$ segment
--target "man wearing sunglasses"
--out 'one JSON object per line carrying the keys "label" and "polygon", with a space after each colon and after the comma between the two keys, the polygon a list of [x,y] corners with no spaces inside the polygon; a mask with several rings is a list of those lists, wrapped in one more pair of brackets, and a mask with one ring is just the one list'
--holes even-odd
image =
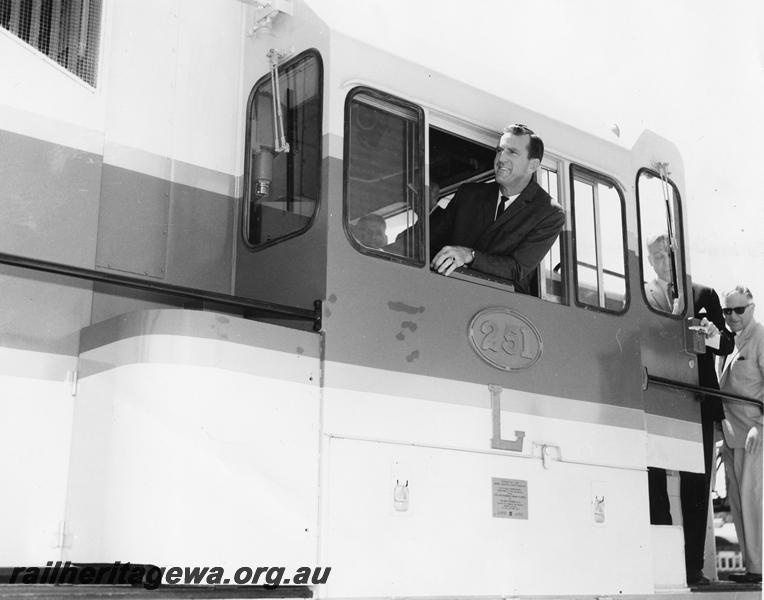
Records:
{"label": "man wearing sunglasses", "polygon": [[501,136],[494,161],[495,183],[468,183],[461,186],[446,208],[433,213],[430,223],[431,268],[448,277],[456,268],[465,266],[485,274],[509,280],[518,292],[529,293],[532,277],[538,265],[554,243],[565,222],[564,211],[536,182],[534,176],[543,158],[544,142],[531,130],[524,125],[514,124],[505,128]]}
{"label": "man wearing sunglasses", "polygon": [[[724,399],[725,420],[721,422],[725,442],[722,451],[727,481],[727,494],[747,572],[740,575],[729,575],[732,581],[751,583],[761,582],[762,560],[762,411],[760,406]],[[727,326],[735,335],[735,350],[723,361],[719,360],[719,379],[721,391],[764,401],[764,327],[754,319],[754,302],[750,290],[743,286],[738,286],[724,296],[722,310]]]}

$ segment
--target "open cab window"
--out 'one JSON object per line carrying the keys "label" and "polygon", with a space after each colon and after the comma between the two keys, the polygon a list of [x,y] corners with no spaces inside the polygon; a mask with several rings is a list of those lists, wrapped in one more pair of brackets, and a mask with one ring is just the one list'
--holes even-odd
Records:
{"label": "open cab window", "polygon": [[[469,129],[476,139],[449,131],[439,123],[427,130],[429,166],[429,177],[425,178],[424,132],[424,116],[420,107],[396,97],[360,86],[348,94],[345,110],[344,189],[344,226],[348,239],[359,252],[380,258],[422,267],[432,259],[426,246],[426,224],[434,213],[446,208],[459,187],[465,183],[494,181],[495,134]],[[562,245],[559,237],[537,269],[530,293],[546,300],[559,303],[565,302],[564,274]],[[556,200],[560,197],[560,176],[561,162],[552,157],[546,157],[537,174],[537,182]],[[458,269],[451,277],[512,291],[512,282],[467,269]]]}
{"label": "open cab window", "polygon": [[344,225],[349,238],[358,251],[423,267],[426,259],[423,220],[427,215],[424,195],[423,114],[418,107],[394,97],[364,88],[357,88],[349,94],[346,103],[345,136],[345,154]]}
{"label": "open cab window", "polygon": [[576,300],[578,304],[609,312],[624,313],[628,304],[628,292],[626,270],[624,201],[620,189],[611,179],[573,164],[571,171],[574,253],[576,285]]}
{"label": "open cab window", "polygon": [[[496,139],[499,134],[484,132],[483,137],[490,140],[490,145],[476,142],[439,127],[429,127],[429,160],[431,189],[440,189],[440,200],[437,206],[444,207],[462,184],[473,182],[494,182],[494,166]],[[559,303],[565,303],[564,275],[562,243],[559,236],[538,267],[531,286],[531,294],[548,301]],[[560,161],[547,153],[536,174],[537,183],[558,203],[561,195],[559,172],[562,167]],[[513,289],[512,282],[489,276],[470,269],[459,269],[452,277],[469,279],[485,285],[497,286],[509,290]]]}
{"label": "open cab window", "polygon": [[247,112],[248,119],[242,224],[244,240],[251,249],[260,249],[301,233],[309,228],[317,209],[320,189],[322,110],[322,63],[316,51],[307,51],[279,67],[277,79],[267,75],[255,85],[250,95]]}
{"label": "open cab window", "polygon": [[669,315],[683,315],[687,302],[687,292],[685,287],[680,201],[678,190],[665,172],[661,173],[648,169],[640,169],[637,178],[637,188],[641,258],[641,279],[643,283],[643,294],[647,304],[652,310]]}

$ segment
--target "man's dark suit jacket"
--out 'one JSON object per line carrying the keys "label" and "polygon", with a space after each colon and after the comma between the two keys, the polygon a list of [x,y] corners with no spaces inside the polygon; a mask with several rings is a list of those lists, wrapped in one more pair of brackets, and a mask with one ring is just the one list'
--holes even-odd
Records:
{"label": "man's dark suit jacket", "polygon": [[[721,399],[715,396],[701,395],[701,422],[703,442],[705,473],[680,472],[680,495],[685,543],[685,558],[688,577],[695,575],[703,569],[709,493],[713,471],[714,422],[725,418]],[[709,347],[704,354],[698,354],[698,383],[703,387],[719,389],[715,369],[715,355],[726,355],[734,351],[734,337],[726,327],[717,293],[711,288],[693,282],[693,314],[695,318],[705,317],[716,325],[721,335],[718,351]],[[668,498],[666,490],[666,503]]]}
{"label": "man's dark suit jacket", "polygon": [[[723,315],[719,298],[714,290],[696,283],[692,283],[694,316],[699,319],[704,316],[718,328],[721,336],[719,350],[708,348],[704,354],[698,355],[698,371],[699,385],[706,387],[718,389],[718,383],[715,368],[715,355],[729,355],[734,349],[734,338],[727,328]],[[707,418],[720,422],[724,417],[721,399],[717,397],[705,397],[702,402],[703,419]]]}
{"label": "man's dark suit jacket", "polygon": [[565,218],[562,208],[532,179],[526,187],[498,219],[494,220],[499,194],[499,185],[495,183],[471,183],[461,186],[446,208],[433,213],[430,222],[430,248],[432,257],[444,246],[448,245],[469,247],[475,250],[475,258],[468,268],[493,276],[510,280],[518,291],[527,293],[531,277],[564,226]]}

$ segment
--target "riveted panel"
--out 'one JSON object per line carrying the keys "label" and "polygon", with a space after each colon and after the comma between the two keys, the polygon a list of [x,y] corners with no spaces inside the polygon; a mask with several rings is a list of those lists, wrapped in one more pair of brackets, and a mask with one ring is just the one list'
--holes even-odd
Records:
{"label": "riveted panel", "polygon": [[106,164],[103,169],[96,260],[97,267],[160,278],[165,278],[167,244],[168,218],[170,195],[170,182],[166,179],[151,176]]}

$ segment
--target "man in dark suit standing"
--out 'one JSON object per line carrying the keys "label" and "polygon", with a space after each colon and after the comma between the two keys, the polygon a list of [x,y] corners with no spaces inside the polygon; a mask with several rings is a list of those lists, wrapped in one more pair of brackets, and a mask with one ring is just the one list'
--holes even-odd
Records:
{"label": "man in dark suit standing", "polygon": [[[704,555],[711,479],[713,472],[715,423],[725,419],[721,398],[710,394],[697,394],[701,405],[701,424],[704,458],[704,473],[680,472],[680,497],[685,545],[686,582],[691,586],[706,585],[710,581],[703,575]],[[713,348],[708,344],[705,353],[698,355],[698,384],[705,388],[719,389],[715,368],[715,355],[728,355],[734,348],[734,336],[726,327],[719,298],[714,289],[692,283],[694,317],[701,320],[701,325],[705,330],[705,338],[713,338],[719,333],[719,348]],[[652,524],[671,525],[672,521],[670,511],[665,468],[648,468],[650,503],[650,520]],[[655,307],[670,312],[667,300]],[[656,286],[659,291],[665,296],[663,288]],[[656,294],[655,299],[660,299],[660,295]],[[648,293],[648,300],[653,301]]]}
{"label": "man in dark suit standing", "polygon": [[[704,560],[704,552],[708,510],[708,503],[713,466],[714,452],[714,430],[715,422],[720,422],[725,418],[721,399],[711,395],[703,395],[701,399],[701,421],[703,442],[705,473],[680,472],[680,495],[685,543],[685,559],[688,584],[693,585],[708,583],[702,572]],[[698,377],[700,386],[708,388],[719,389],[715,368],[715,355],[728,355],[734,348],[734,337],[726,328],[719,297],[713,289],[694,283],[692,287],[693,295],[694,315],[707,330],[706,337],[711,337],[718,331],[720,336],[718,349],[707,346],[705,354],[698,354]]]}
{"label": "man in dark suit standing", "polygon": [[564,211],[536,182],[534,176],[541,163],[544,150],[544,143],[534,132],[523,125],[515,124],[505,128],[499,142],[494,161],[495,183],[469,183],[460,187],[446,208],[433,213],[430,223],[431,268],[448,277],[456,268],[467,266],[482,273],[508,280],[515,286],[516,291],[528,293],[531,279],[537,266],[551,247],[565,224]]}

